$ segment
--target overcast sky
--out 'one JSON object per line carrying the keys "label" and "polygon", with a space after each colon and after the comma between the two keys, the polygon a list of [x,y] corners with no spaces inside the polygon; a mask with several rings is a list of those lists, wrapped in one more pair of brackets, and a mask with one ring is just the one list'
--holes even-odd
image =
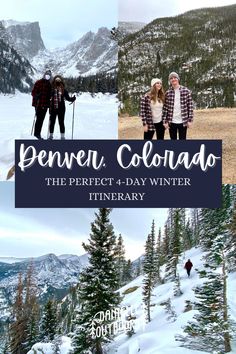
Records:
{"label": "overcast sky", "polygon": [[189,1],[177,0],[147,0],[143,1],[131,0],[119,0],[119,21],[132,21],[148,23],[157,18],[164,17],[175,16],[190,10],[205,7],[212,7],[228,5],[236,3],[236,1],[231,0],[193,0]]}
{"label": "overcast sky", "polygon": [[40,22],[41,34],[46,47],[49,48],[61,47],[79,39],[84,34],[91,30],[94,32],[101,27],[106,27],[110,28],[117,26],[118,6],[116,0],[65,0],[61,1],[55,0],[7,0],[1,2],[0,20],[6,20],[11,19],[19,21],[27,21],[31,22],[36,21]]}
{"label": "overcast sky", "polygon": [[[80,255],[85,253],[81,245],[82,241],[86,242],[89,236],[91,223],[95,218],[94,212],[98,209],[14,209],[14,183],[10,182],[0,182],[0,257],[34,257],[49,253],[54,253],[58,255],[67,253]],[[127,257],[133,260],[143,254],[145,241],[151,229],[152,220],[154,219],[156,224],[157,230],[164,225],[167,215],[167,209],[138,209],[113,209],[110,215],[110,219],[113,224],[116,235],[122,234],[127,252]]]}

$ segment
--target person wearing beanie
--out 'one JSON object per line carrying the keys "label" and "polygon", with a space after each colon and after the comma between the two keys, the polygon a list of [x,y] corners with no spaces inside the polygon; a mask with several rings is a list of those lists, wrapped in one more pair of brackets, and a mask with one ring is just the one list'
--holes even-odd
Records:
{"label": "person wearing beanie", "polygon": [[175,72],[171,72],[169,75],[169,80],[170,88],[166,91],[165,103],[163,109],[163,114],[162,116],[165,128],[169,128],[169,132],[171,140],[177,140],[178,137],[181,140],[185,140],[187,135],[187,129],[191,126],[193,119],[193,103],[191,95],[191,91],[187,88],[180,85],[180,79],[179,75]]}
{"label": "person wearing beanie", "polygon": [[34,128],[34,135],[37,139],[41,140],[42,139],[41,134],[41,132],[43,124],[47,111],[50,105],[51,91],[51,84],[50,80],[52,75],[50,70],[46,70],[46,71],[41,79],[36,81],[34,85],[31,93],[33,97],[32,102],[32,106],[35,107],[36,120]]}
{"label": "person wearing beanie", "polygon": [[65,85],[63,79],[60,75],[56,75],[53,79],[52,84],[51,98],[50,111],[49,132],[50,134],[48,139],[53,141],[53,136],[56,119],[58,117],[59,124],[61,136],[61,140],[65,140],[65,127],[64,123],[65,113],[65,100],[70,101],[68,102],[73,102],[77,99],[76,98],[75,96],[70,97],[67,90],[65,89]]}
{"label": "person wearing beanie", "polygon": [[164,140],[165,128],[162,119],[162,112],[165,99],[165,95],[161,79],[155,78],[151,80],[151,87],[148,93],[141,97],[140,108],[140,116],[142,120],[143,127],[144,133],[144,140],[152,140],[156,131],[156,136],[158,140]]}

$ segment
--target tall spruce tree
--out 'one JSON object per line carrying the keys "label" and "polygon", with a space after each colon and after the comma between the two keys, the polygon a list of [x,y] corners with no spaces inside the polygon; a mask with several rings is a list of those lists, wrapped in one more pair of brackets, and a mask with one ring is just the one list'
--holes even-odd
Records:
{"label": "tall spruce tree", "polygon": [[156,283],[161,283],[161,279],[160,268],[162,264],[162,260],[161,243],[161,229],[159,229],[159,231],[156,244]]}
{"label": "tall spruce tree", "polygon": [[164,228],[164,235],[163,240],[161,246],[163,258],[163,264],[167,262],[170,250],[170,227],[169,227],[167,222],[166,221]]}
{"label": "tall spruce tree", "polygon": [[227,248],[229,266],[229,270],[231,271],[235,271],[236,269],[236,202],[235,202],[233,211],[232,215],[232,219],[231,222],[229,226],[229,230],[230,234],[229,240]]}
{"label": "tall spruce tree", "polygon": [[140,256],[137,262],[137,265],[136,269],[135,276],[136,277],[140,276],[142,272],[142,262]]}
{"label": "tall spruce tree", "polygon": [[146,313],[146,318],[147,322],[151,322],[151,312],[150,314],[151,302],[152,292],[155,284],[156,276],[156,261],[155,238],[155,227],[154,220],[153,220],[151,229],[151,233],[148,235],[145,247],[145,252],[143,264],[144,279],[143,280],[143,289],[142,293],[143,295],[144,309]]}
{"label": "tall spruce tree", "polygon": [[190,220],[188,219],[185,225],[183,236],[183,249],[184,251],[189,249],[193,247],[194,246],[193,229],[192,231]]}
{"label": "tall spruce tree", "polygon": [[181,243],[183,228],[184,228],[182,216],[183,214],[181,210],[182,209],[177,208],[170,210],[171,223],[170,224],[170,235],[169,252],[167,257],[167,261],[165,275],[165,279],[171,280],[175,280],[177,275],[177,266],[180,253],[181,255],[181,250],[182,246]]}
{"label": "tall spruce tree", "polygon": [[132,263],[130,259],[126,261],[125,262],[123,276],[124,282],[125,284],[129,282],[133,279],[132,272]]}
{"label": "tall spruce tree", "polygon": [[191,218],[191,225],[190,227],[192,231],[192,236],[193,246],[197,246],[199,243],[199,235],[200,229],[199,231],[200,223],[200,219],[199,221],[200,213],[200,209],[194,208],[190,210]]}
{"label": "tall spruce tree", "polygon": [[52,299],[49,299],[45,305],[43,311],[42,318],[40,326],[40,336],[41,340],[46,342],[54,340],[54,338],[57,333],[58,318],[57,316],[58,312],[57,308],[57,304],[56,300]]}
{"label": "tall spruce tree", "polygon": [[228,226],[231,219],[231,198],[229,186],[222,186],[222,208],[216,209],[203,209],[201,215],[201,220],[206,232],[204,240],[203,227],[201,224],[201,243],[204,251],[206,252],[204,258],[204,269],[199,271],[199,276],[205,279],[203,285],[195,287],[195,295],[197,300],[194,307],[199,311],[194,317],[194,321],[190,321],[183,331],[188,335],[177,338],[182,342],[182,346],[197,350],[202,350],[216,353],[217,354],[227,353],[231,351],[230,336],[231,331],[228,313],[227,292],[227,268],[225,251],[229,234]]}
{"label": "tall spruce tree", "polygon": [[[96,215],[95,221],[91,225],[90,239],[88,244],[83,244],[84,249],[89,255],[89,265],[80,275],[80,279],[78,291],[79,301],[80,305],[77,311],[77,316],[75,322],[75,332],[73,338],[74,354],[85,353],[90,351],[96,354],[103,354],[102,344],[109,342],[112,338],[112,333],[106,333],[101,336],[93,335],[100,323],[93,319],[97,313],[111,310],[118,306],[120,300],[120,296],[116,291],[118,284],[118,276],[116,268],[115,250],[116,242],[112,224],[110,223],[109,216],[111,209],[101,207]],[[107,317],[102,323],[103,325],[111,323],[111,319]]]}
{"label": "tall spruce tree", "polygon": [[125,248],[123,239],[121,234],[120,234],[117,241],[115,253],[116,261],[116,266],[118,274],[118,288],[120,288],[125,282],[125,269],[126,265],[125,252]]}
{"label": "tall spruce tree", "polygon": [[26,351],[31,349],[32,345],[36,343],[39,337],[38,332],[39,334],[39,307],[37,299],[37,289],[33,276],[34,269],[33,268],[33,263],[31,262],[28,268],[26,279],[26,291],[24,307],[24,313],[26,324],[26,337],[24,345]]}

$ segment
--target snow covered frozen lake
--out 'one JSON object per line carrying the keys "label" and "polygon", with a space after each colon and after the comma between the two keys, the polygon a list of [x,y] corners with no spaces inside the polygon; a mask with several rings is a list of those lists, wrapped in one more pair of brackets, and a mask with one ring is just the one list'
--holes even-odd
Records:
{"label": "snow covered frozen lake", "polygon": [[[31,135],[31,131],[34,118],[34,107],[31,106],[32,98],[30,94],[18,93],[14,95],[0,95],[0,180],[5,180],[9,170],[14,164],[14,139],[36,139]],[[118,104],[116,95],[104,94],[97,94],[94,98],[88,93],[83,93],[77,97],[75,104],[74,125],[74,139],[117,139],[118,135]],[[66,130],[65,135],[67,139],[71,139],[72,133],[72,124],[73,106],[66,102],[65,126]],[[47,112],[42,131],[42,137],[47,138],[49,115]],[[60,138],[58,121],[55,126],[54,140]]]}

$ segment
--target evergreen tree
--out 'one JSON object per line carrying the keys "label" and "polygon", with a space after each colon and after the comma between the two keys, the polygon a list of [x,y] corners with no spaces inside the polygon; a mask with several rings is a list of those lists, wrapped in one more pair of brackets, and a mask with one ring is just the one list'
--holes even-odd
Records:
{"label": "evergreen tree", "polygon": [[178,272],[177,274],[174,285],[174,296],[178,296],[177,297],[182,295],[183,293],[181,289],[180,282],[180,277]]}
{"label": "evergreen tree", "polygon": [[183,234],[183,245],[184,251],[189,249],[193,247],[194,245],[193,235],[193,231],[190,225],[190,221],[189,218],[185,226]]}
{"label": "evergreen tree", "polygon": [[[100,323],[94,319],[95,315],[101,311],[105,313],[118,305],[120,300],[119,294],[115,292],[118,285],[118,275],[116,269],[115,249],[116,243],[113,227],[109,220],[110,209],[106,208],[100,208],[98,213],[95,214],[96,218],[91,227],[90,239],[88,244],[83,244],[84,249],[89,255],[89,265],[80,275],[80,279],[78,291],[80,305],[77,311],[77,316],[75,322],[75,332],[73,337],[74,351],[75,354],[84,353],[91,351],[95,354],[103,354],[102,344],[108,342],[112,339],[112,333],[107,333],[102,336],[95,336],[96,330]],[[107,318],[102,322],[103,325],[111,323],[111,319]]]}
{"label": "evergreen tree", "polygon": [[163,264],[167,262],[169,256],[170,248],[170,227],[168,227],[168,223],[166,223],[164,229],[164,235],[162,245],[161,244],[163,259]]}
{"label": "evergreen tree", "polygon": [[74,287],[70,287],[69,294],[64,301],[60,305],[58,313],[58,324],[59,324],[58,328],[60,332],[65,333],[69,333],[74,331],[75,310],[78,305],[78,286]]}
{"label": "evergreen tree", "polygon": [[156,246],[156,283],[159,283],[160,285],[161,281],[160,268],[162,263],[162,259],[161,244],[161,229],[159,229],[159,231]]}
{"label": "evergreen tree", "polygon": [[53,299],[49,299],[45,305],[44,307],[40,328],[40,334],[41,340],[46,342],[54,340],[54,338],[57,332],[58,319],[57,318],[57,304],[55,300]]}
{"label": "evergreen tree", "polygon": [[140,257],[139,257],[136,270],[136,277],[140,276],[142,272],[142,262]]}
{"label": "evergreen tree", "polygon": [[201,220],[207,233],[204,241],[202,225],[201,243],[203,248],[206,252],[204,259],[204,269],[199,271],[199,275],[205,280],[203,284],[195,288],[195,295],[197,300],[194,307],[199,311],[194,317],[194,321],[190,321],[184,330],[187,336],[177,338],[183,343],[182,345],[191,349],[202,350],[218,353],[227,353],[231,351],[230,336],[231,331],[228,313],[227,292],[227,269],[225,251],[229,235],[229,231],[228,227],[231,219],[231,199],[229,186],[222,186],[222,208],[216,209],[204,209],[201,214]]}
{"label": "evergreen tree", "polygon": [[192,245],[195,246],[199,244],[199,227],[200,223],[199,216],[200,218],[199,213],[200,213],[199,209],[195,208],[191,209],[191,225],[190,227],[192,231]]}
{"label": "evergreen tree", "polygon": [[170,240],[169,253],[167,257],[167,261],[165,274],[165,278],[169,280],[175,280],[177,275],[177,267],[179,256],[181,252],[182,245],[181,244],[181,239],[182,235],[183,227],[181,216],[181,209],[177,208],[172,210],[171,209],[170,216],[171,214],[171,219]]}
{"label": "evergreen tree", "polygon": [[175,311],[173,307],[171,302],[171,298],[169,298],[164,302],[161,304],[164,305],[166,313],[168,314],[167,320],[172,321],[170,322],[174,322],[175,321],[177,316]]}
{"label": "evergreen tree", "polygon": [[125,284],[129,282],[133,279],[132,272],[132,263],[130,259],[127,261],[125,261],[123,276],[124,282]]}
{"label": "evergreen tree", "polygon": [[155,243],[155,227],[154,220],[151,228],[151,232],[148,236],[145,247],[145,252],[143,264],[144,277],[143,284],[143,292],[144,309],[146,313],[146,318],[147,322],[151,322],[151,316],[150,312],[151,302],[152,291],[154,287],[155,283],[156,275],[156,266]]}
{"label": "evergreen tree", "polygon": [[230,235],[228,244],[227,248],[228,250],[228,254],[229,270],[231,271],[235,271],[236,269],[236,203],[235,201],[234,208],[232,215],[232,219],[231,222],[229,226],[229,233]]}
{"label": "evergreen tree", "polygon": [[27,273],[26,280],[26,291],[24,307],[24,313],[26,324],[26,338],[24,344],[24,346],[26,350],[30,350],[32,346],[32,345],[36,343],[38,339],[39,323],[39,306],[37,300],[37,291],[35,283],[33,279],[33,263],[30,263]]}
{"label": "evergreen tree", "polygon": [[126,266],[125,251],[124,243],[121,233],[118,238],[115,252],[116,260],[116,266],[119,278],[118,284],[118,288],[120,288],[123,284],[124,286],[125,278],[125,274],[124,276]]}
{"label": "evergreen tree", "polygon": [[231,192],[230,185],[222,185],[222,207],[214,209],[202,209],[200,213],[200,233],[199,231],[200,239],[200,245],[202,246],[203,250],[208,251],[211,247],[214,240],[218,235],[224,233],[226,228],[226,222],[228,226],[230,222],[230,218],[232,215],[232,197]]}

